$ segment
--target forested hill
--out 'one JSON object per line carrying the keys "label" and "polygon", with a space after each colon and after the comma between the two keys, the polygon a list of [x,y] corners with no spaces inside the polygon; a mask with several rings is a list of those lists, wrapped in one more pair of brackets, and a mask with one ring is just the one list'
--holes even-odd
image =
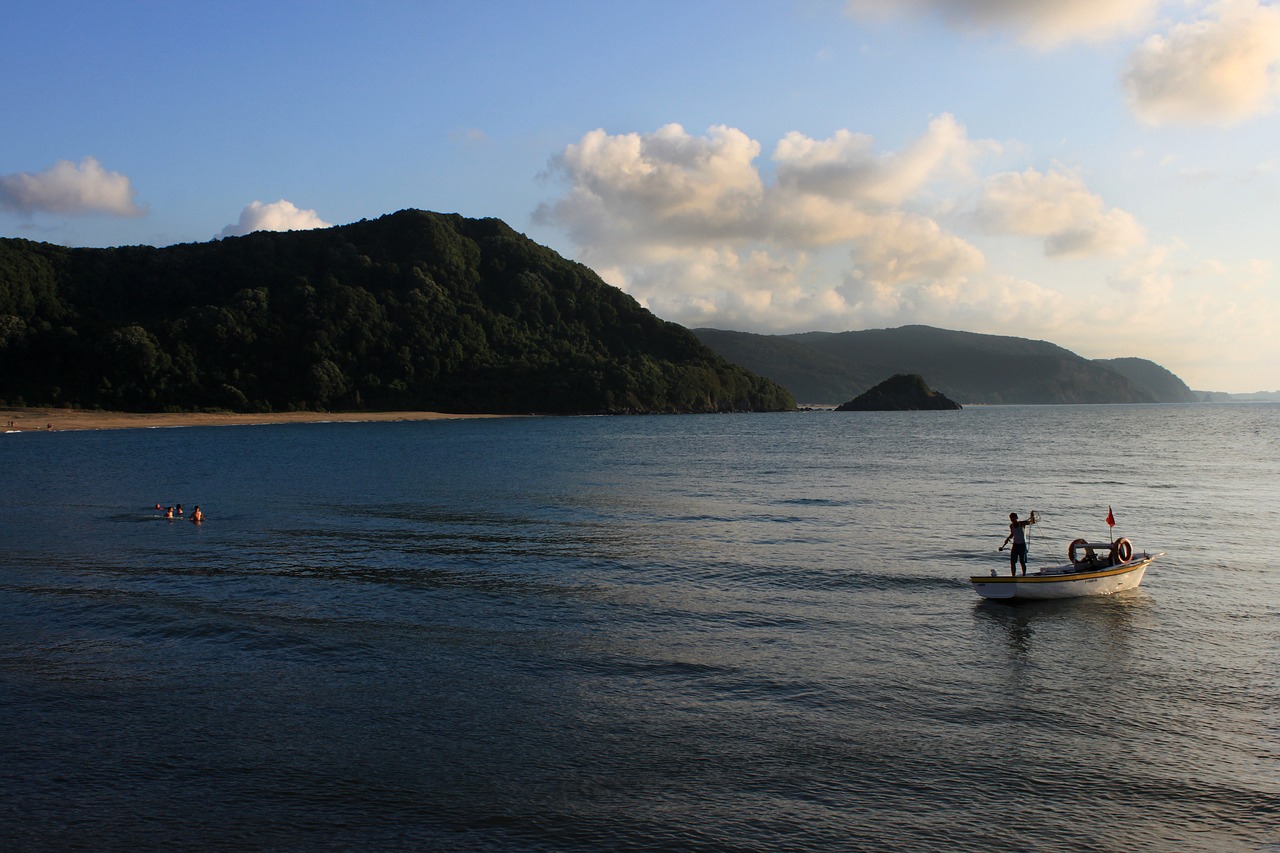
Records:
{"label": "forested hill", "polygon": [[1200,402],[1202,398],[1188,387],[1181,379],[1164,367],[1148,360],[1134,357],[1108,359],[1095,359],[1094,362],[1127,377],[1136,385],[1149,393],[1159,402]]}
{"label": "forested hill", "polygon": [[327,229],[286,233],[262,232],[221,241],[156,248],[73,249],[16,239],[0,239],[0,399],[11,405],[66,405],[128,410],[186,410],[218,408],[238,411],[408,409],[472,412],[616,413],[791,409],[796,404],[784,389],[722,359],[684,328],[661,320],[587,268],[527,239],[499,221],[407,210],[377,219]]}
{"label": "forested hill", "polygon": [[[961,403],[1095,403],[1180,402],[1186,399],[1177,386],[1186,387],[1177,378],[1152,363],[1146,371],[1131,370],[1130,359],[1119,363],[1093,362],[1052,343],[1010,337],[917,326],[836,333],[816,332],[786,335],[762,335],[712,329],[694,330],[701,340],[723,356],[783,385],[802,403],[831,404],[850,400],[893,374],[921,374],[931,387]],[[1161,377],[1162,384],[1144,383],[1143,377]]]}

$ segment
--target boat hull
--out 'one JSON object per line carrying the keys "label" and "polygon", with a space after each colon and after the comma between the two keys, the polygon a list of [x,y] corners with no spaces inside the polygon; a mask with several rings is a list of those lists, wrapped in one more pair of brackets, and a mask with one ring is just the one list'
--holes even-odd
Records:
{"label": "boat hull", "polygon": [[1127,563],[1094,571],[1076,571],[1064,570],[1043,572],[1022,576],[971,576],[970,580],[979,596],[990,599],[1040,600],[1109,595],[1138,587],[1148,567],[1158,555],[1144,556]]}

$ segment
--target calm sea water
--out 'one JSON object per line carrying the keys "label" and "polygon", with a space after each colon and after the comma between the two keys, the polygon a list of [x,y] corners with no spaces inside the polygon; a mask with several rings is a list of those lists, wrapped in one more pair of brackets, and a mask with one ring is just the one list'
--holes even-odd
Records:
{"label": "calm sea water", "polygon": [[[1280,405],[993,407],[951,412],[490,420],[0,435],[0,850],[597,850],[1280,851],[1280,585],[1274,563],[1280,518]],[[1041,511],[1031,537],[1032,566],[1062,562],[1070,539],[1107,537],[1107,507],[1140,550],[1166,551],[1138,590],[1110,598],[1012,605],[981,601],[966,576],[1008,566],[999,552],[1009,511]],[[200,503],[207,523],[165,522],[149,506]]]}

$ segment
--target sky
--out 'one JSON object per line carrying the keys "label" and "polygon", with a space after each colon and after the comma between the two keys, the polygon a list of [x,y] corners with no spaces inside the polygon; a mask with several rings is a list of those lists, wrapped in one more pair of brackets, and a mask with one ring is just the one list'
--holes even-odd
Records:
{"label": "sky", "polygon": [[665,320],[768,334],[926,325],[1051,341],[1088,358],[1135,356],[1158,361],[1197,390],[1244,392],[1280,389],[1280,3],[1239,0],[741,0],[366,2],[46,2],[8,4],[0,45],[0,235],[73,246],[164,245],[212,240],[261,229],[292,230],[343,224],[410,208],[499,218],[531,238],[589,266]]}

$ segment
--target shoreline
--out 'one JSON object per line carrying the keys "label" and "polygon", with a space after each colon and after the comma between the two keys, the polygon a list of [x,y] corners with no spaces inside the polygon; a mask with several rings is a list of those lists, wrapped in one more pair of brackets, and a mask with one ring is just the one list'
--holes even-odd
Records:
{"label": "shoreline", "polygon": [[515,415],[463,414],[417,411],[362,412],[189,413],[139,413],[42,407],[34,408],[0,407],[0,431],[7,433],[123,429],[315,423],[400,422],[438,420],[518,417]]}

